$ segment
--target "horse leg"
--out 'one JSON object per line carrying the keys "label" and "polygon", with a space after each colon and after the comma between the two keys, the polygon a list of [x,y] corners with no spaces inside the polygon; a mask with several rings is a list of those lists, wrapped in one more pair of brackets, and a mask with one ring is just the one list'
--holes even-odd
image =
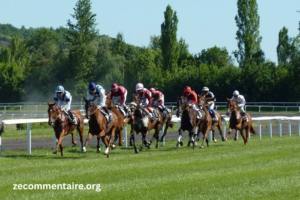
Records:
{"label": "horse leg", "polygon": [[135,133],[132,133],[131,137],[132,139],[132,144],[134,147],[135,153],[138,153],[139,151],[136,146],[135,139]]}
{"label": "horse leg", "polygon": [[61,142],[60,145],[61,156],[63,156],[63,146]]}
{"label": "horse leg", "polygon": [[108,142],[108,146],[105,151],[104,153],[108,156],[106,157],[109,158],[110,148],[110,146],[115,135],[115,132],[117,127],[114,127],[111,132],[111,136],[109,141]]}
{"label": "horse leg", "polygon": [[155,132],[153,136],[155,136],[156,140],[156,144],[155,148],[158,149],[159,133],[160,129],[158,127],[156,131],[155,129]]}
{"label": "horse leg", "polygon": [[250,129],[252,128],[248,125],[249,126],[245,129],[246,133],[245,140],[244,141],[244,145],[247,146],[250,133]]}
{"label": "horse leg", "polygon": [[54,149],[53,154],[57,154],[58,148],[62,142],[63,137],[64,133],[64,129],[59,135],[59,137],[55,150]]}
{"label": "horse leg", "polygon": [[119,136],[119,146],[122,146],[123,144],[123,127],[120,127]]}
{"label": "horse leg", "polygon": [[[82,147],[83,152],[86,152],[86,148],[91,138],[92,138],[93,135],[91,133],[88,133],[88,135],[86,139],[84,146]],[[82,134],[83,135],[83,134]],[[83,137],[83,136],[82,137]],[[101,150],[101,149],[100,150]]]}
{"label": "horse leg", "polygon": [[225,141],[226,140],[228,140],[229,136],[232,131],[232,130],[229,126],[229,129],[226,135]]}
{"label": "horse leg", "polygon": [[221,137],[223,142],[224,140],[225,142],[225,139],[223,135],[222,122],[219,122],[217,126]]}
{"label": "horse leg", "polygon": [[77,142],[74,138],[74,132],[73,131],[71,132],[72,138],[72,144],[76,146],[77,144]]}
{"label": "horse leg", "polygon": [[[165,126],[163,134],[160,140],[162,143],[164,140],[165,135],[166,137],[168,126],[169,128],[169,119],[166,123],[166,126]],[[162,127],[163,127],[163,126],[162,125]]]}
{"label": "horse leg", "polygon": [[142,137],[142,142],[141,146],[139,150],[142,151],[145,143],[145,133],[143,132],[141,133]]}
{"label": "horse leg", "polygon": [[207,137],[209,132],[209,128],[207,128],[204,135],[202,143],[200,147],[201,148],[205,147],[204,146],[204,141],[206,141],[207,145],[207,147],[209,147],[208,138]]}
{"label": "horse leg", "polygon": [[182,131],[183,131],[180,127],[179,131],[179,135],[178,138],[177,147],[183,146],[182,137]]}
{"label": "horse leg", "polygon": [[77,128],[78,133],[79,133],[81,145],[81,151],[83,151],[83,126],[79,127],[81,128]]}

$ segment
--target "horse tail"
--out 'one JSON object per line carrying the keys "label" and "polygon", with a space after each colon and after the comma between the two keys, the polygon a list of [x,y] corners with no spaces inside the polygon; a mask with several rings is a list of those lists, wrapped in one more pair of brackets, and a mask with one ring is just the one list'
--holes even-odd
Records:
{"label": "horse tail", "polygon": [[250,132],[255,135],[256,135],[257,132],[255,131],[252,125],[251,126]]}

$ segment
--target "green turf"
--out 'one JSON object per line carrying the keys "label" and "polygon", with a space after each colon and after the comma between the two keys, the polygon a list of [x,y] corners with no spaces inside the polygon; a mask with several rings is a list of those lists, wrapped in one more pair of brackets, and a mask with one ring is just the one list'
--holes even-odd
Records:
{"label": "green turf", "polygon": [[[192,149],[187,146],[176,148],[176,141],[168,141],[164,147],[145,149],[138,154],[134,153],[132,147],[113,150],[108,160],[102,153],[96,153],[95,147],[89,147],[87,153],[81,153],[77,147],[68,147],[64,149],[65,156],[52,155],[52,149],[44,149],[32,150],[32,154],[28,155],[25,151],[3,151],[0,160],[0,199],[127,199],[209,199],[299,199],[300,195],[300,137],[294,134],[290,138],[285,134],[282,138],[276,137],[270,138],[265,136],[260,140],[256,137],[252,136],[247,147],[243,145],[241,138],[237,141],[233,141],[231,137],[227,142],[210,143],[210,147]],[[13,184],[64,184],[101,184],[101,192],[89,190],[13,190]]]}

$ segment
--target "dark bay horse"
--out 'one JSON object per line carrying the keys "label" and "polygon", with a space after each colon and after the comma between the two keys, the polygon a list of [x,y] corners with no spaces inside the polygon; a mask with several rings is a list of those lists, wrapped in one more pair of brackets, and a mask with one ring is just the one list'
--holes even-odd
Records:
{"label": "dark bay horse", "polygon": [[[218,111],[215,110],[215,114],[218,118],[218,121],[213,121],[211,117],[211,125],[212,123],[210,131],[211,130],[212,132],[212,139],[214,142],[218,142],[217,141],[215,138],[215,128],[217,127],[219,131],[220,135],[222,139],[222,141],[226,141],[223,135],[223,128],[222,130],[223,124],[223,120],[225,124],[225,120]],[[201,98],[200,94],[199,96],[198,94],[198,104],[200,108],[200,109],[205,109],[203,108],[207,106],[205,102],[205,98]]]}
{"label": "dark bay horse", "polygon": [[[159,131],[160,131],[163,125],[163,117],[159,112],[157,109],[153,108],[158,115],[158,119],[154,120],[150,120],[152,119],[146,114],[145,108],[141,107],[141,106],[136,95],[133,95],[131,106],[136,108],[133,109],[134,113],[133,112],[134,118],[134,132],[131,136],[132,138],[132,142],[134,147],[135,153],[139,152],[140,149],[141,152],[144,146],[148,148],[150,148],[153,139],[155,138],[156,140],[156,148],[158,148],[159,135]],[[139,150],[137,149],[135,142],[135,134],[139,134],[140,132],[142,135],[142,144],[140,148]],[[149,134],[152,129],[156,130],[155,131],[152,138],[150,142],[146,141]]]}
{"label": "dark bay horse", "polygon": [[131,126],[131,133],[132,133],[134,128],[133,127],[133,115],[132,115],[128,117],[124,117],[123,113],[122,112],[119,107],[115,106],[111,98],[111,93],[107,94],[106,101],[105,103],[108,108],[109,109],[114,113],[115,113],[118,119],[118,125],[116,131],[115,138],[113,142],[114,144],[119,137],[119,146],[122,146],[123,140],[123,129],[126,124],[130,124]]}
{"label": "dark bay horse", "polygon": [[191,141],[193,144],[193,150],[195,147],[197,138],[196,138],[198,134],[197,133],[195,133],[197,126],[198,128],[198,132],[199,134],[200,128],[199,130],[200,122],[200,121],[197,117],[196,111],[191,108],[188,107],[183,97],[177,99],[177,111],[176,115],[177,117],[181,117],[181,125],[178,130],[179,131],[179,135],[177,145],[177,147],[183,146],[182,137],[182,133],[187,130],[189,133],[189,139],[188,146],[190,146]]}
{"label": "dark bay horse", "polygon": [[80,137],[81,147],[82,149],[83,145],[83,137],[84,131],[83,133],[84,127],[84,116],[79,112],[81,111],[77,110],[72,111],[77,120],[77,124],[72,124],[69,122],[68,115],[66,112],[54,105],[57,103],[51,103],[47,102],[48,104],[48,114],[49,118],[48,120],[48,124],[53,126],[57,140],[57,144],[55,149],[52,154],[57,154],[58,148],[60,146],[61,156],[63,156],[63,149],[62,140],[64,136],[70,133],[71,133],[72,137],[72,142],[75,146],[76,145],[76,141],[74,139],[74,129],[77,129],[78,132]]}
{"label": "dark bay horse", "polygon": [[110,147],[116,131],[118,125],[118,121],[117,117],[113,112],[111,113],[113,117],[113,121],[108,124],[107,125],[107,120],[104,114],[100,111],[101,107],[98,108],[93,102],[93,100],[87,100],[83,97],[84,101],[85,99],[85,104],[86,116],[89,120],[89,127],[88,136],[83,147],[83,151],[86,152],[86,147],[88,144],[93,135],[97,135],[97,152],[101,152],[100,145],[100,138],[101,138],[106,147],[104,154],[106,154],[108,159],[109,155]]}
{"label": "dark bay horse", "polygon": [[[252,119],[250,115],[251,114],[245,113],[248,119],[248,122],[244,121],[243,122],[243,118],[238,110],[238,106],[235,103],[233,99],[228,99],[227,97],[227,107],[228,111],[227,112],[231,114],[229,122],[229,130],[226,136],[226,141],[229,137],[229,136],[233,129],[237,130],[236,131],[235,138],[236,141],[237,135],[237,131],[240,131],[244,141],[244,143],[245,147],[248,143],[250,132],[254,134],[256,134],[256,132],[253,127],[252,124]],[[244,130],[246,131],[246,135],[244,135]]]}

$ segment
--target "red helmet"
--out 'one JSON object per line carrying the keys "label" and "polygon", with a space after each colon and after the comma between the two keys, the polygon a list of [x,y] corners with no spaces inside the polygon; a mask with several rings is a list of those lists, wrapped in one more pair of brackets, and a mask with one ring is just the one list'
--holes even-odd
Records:
{"label": "red helmet", "polygon": [[184,88],[184,92],[187,93],[191,92],[191,87],[187,86]]}
{"label": "red helmet", "polygon": [[118,89],[120,87],[115,83],[114,82],[111,86],[112,91],[114,89]]}
{"label": "red helmet", "polygon": [[154,88],[150,88],[150,92],[153,93],[156,91]]}

